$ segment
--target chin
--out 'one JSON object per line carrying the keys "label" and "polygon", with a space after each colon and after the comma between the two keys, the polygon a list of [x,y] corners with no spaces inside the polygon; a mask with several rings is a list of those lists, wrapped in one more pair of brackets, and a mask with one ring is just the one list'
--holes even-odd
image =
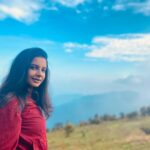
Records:
{"label": "chin", "polygon": [[31,86],[34,88],[36,88],[40,86],[40,84],[32,84]]}

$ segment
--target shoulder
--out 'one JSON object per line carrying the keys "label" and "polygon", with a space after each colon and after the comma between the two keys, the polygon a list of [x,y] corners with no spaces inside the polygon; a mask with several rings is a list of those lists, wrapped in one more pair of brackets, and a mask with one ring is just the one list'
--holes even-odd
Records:
{"label": "shoulder", "polygon": [[7,103],[5,105],[0,108],[0,112],[1,111],[5,109],[8,109],[13,108],[11,109],[15,108],[19,108],[20,104],[19,105],[19,101],[17,97],[11,94],[8,94],[5,98],[7,99]]}

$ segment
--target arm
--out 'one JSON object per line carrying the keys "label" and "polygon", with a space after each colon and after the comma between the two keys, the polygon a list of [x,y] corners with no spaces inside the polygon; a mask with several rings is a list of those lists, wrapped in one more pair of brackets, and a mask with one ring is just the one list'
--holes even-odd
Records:
{"label": "arm", "polygon": [[21,112],[19,108],[19,104],[17,100],[18,99],[12,99],[11,101],[2,108],[0,108],[0,149],[3,150],[16,150],[17,144],[18,144],[19,136],[21,128]]}

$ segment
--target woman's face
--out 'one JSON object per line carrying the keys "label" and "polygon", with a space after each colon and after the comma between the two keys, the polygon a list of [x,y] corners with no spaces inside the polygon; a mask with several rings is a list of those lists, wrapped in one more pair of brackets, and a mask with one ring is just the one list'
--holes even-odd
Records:
{"label": "woman's face", "polygon": [[32,87],[39,87],[43,81],[44,81],[47,67],[47,63],[45,58],[41,57],[35,57],[31,63],[30,67],[29,67],[27,80],[28,84]]}

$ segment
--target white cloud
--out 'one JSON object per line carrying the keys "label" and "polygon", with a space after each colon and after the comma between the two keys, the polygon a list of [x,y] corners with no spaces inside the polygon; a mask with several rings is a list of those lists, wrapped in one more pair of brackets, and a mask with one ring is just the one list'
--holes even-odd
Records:
{"label": "white cloud", "polygon": [[48,10],[54,11],[58,11],[58,8],[55,6],[51,6],[46,8]]}
{"label": "white cloud", "polygon": [[85,54],[87,57],[102,58],[103,58],[114,61],[124,61],[135,62],[144,61],[150,58],[150,34],[123,34],[125,35],[114,36],[116,37],[111,36],[105,37],[95,37],[92,42],[93,46],[91,50]]}
{"label": "white cloud", "polygon": [[69,42],[63,44],[63,48],[64,48],[66,52],[71,53],[75,51],[81,51],[86,54],[85,55],[87,58],[105,59],[112,61],[116,61],[135,62],[142,62],[150,59],[150,34],[123,34],[119,35],[105,36],[94,37],[92,40],[91,44],[81,44],[77,43]]}
{"label": "white cloud", "polygon": [[141,13],[147,16],[149,16],[150,14],[150,0],[147,1],[142,3],[138,2],[140,3],[130,3],[129,2],[128,7],[132,7],[133,8],[135,13]]}
{"label": "white cloud", "polygon": [[120,11],[125,10],[125,6],[121,4],[117,4],[113,6],[112,9],[116,11]]}
{"label": "white cloud", "polygon": [[67,7],[75,7],[79,5],[84,3],[84,2],[88,0],[53,0],[54,3],[57,3]]}
{"label": "white cloud", "polygon": [[[91,0],[55,0],[50,0],[46,2],[45,0],[9,0],[1,0],[0,3],[0,20],[2,20],[8,18],[12,18],[18,21],[28,24],[34,23],[34,22],[38,21],[42,9],[53,11],[57,11],[59,10],[58,5],[60,5],[66,7],[75,8],[79,5],[81,5],[85,3],[86,2],[90,2]],[[80,10],[75,11],[78,13],[81,13]]]}
{"label": "white cloud", "polygon": [[40,13],[39,15],[39,11],[43,8],[44,8],[44,5],[43,0],[33,0],[35,1],[31,0],[4,0],[0,1],[0,18],[1,20],[6,18],[9,17],[17,20],[21,22],[24,22],[28,24],[32,23],[38,20]]}
{"label": "white cloud", "polygon": [[75,50],[80,50],[83,49],[81,50],[86,49],[84,50],[90,49],[90,46],[86,44],[82,44],[70,42],[66,42],[68,43],[64,43],[63,46],[66,52],[70,52],[69,53],[74,51]]}
{"label": "white cloud", "polygon": [[145,15],[148,16],[150,15],[150,0],[142,1],[126,0],[116,0],[115,4],[112,6],[112,9],[116,11],[120,11],[130,9],[132,9],[134,13],[140,13]]}
{"label": "white cloud", "polygon": [[[42,9],[44,9],[52,11],[58,11],[59,9],[58,5],[75,9],[77,14],[81,14],[83,11],[87,13],[88,13],[94,8],[90,7],[93,2],[92,0],[47,0],[49,1],[41,0],[0,0],[0,20],[2,20],[8,18],[12,18],[21,22],[28,24],[38,21]],[[119,11],[123,11],[128,9],[132,9],[134,13],[141,13],[147,16],[150,16],[150,0],[143,1],[123,0],[116,0],[114,4],[112,6],[112,10]],[[105,11],[109,9],[109,7],[106,2],[106,5],[104,5],[103,10]],[[98,4],[101,5],[105,2],[102,0],[97,0]],[[76,7],[80,5],[84,6],[79,9],[79,6],[78,8]],[[85,4],[89,4],[90,5],[85,5]]]}

